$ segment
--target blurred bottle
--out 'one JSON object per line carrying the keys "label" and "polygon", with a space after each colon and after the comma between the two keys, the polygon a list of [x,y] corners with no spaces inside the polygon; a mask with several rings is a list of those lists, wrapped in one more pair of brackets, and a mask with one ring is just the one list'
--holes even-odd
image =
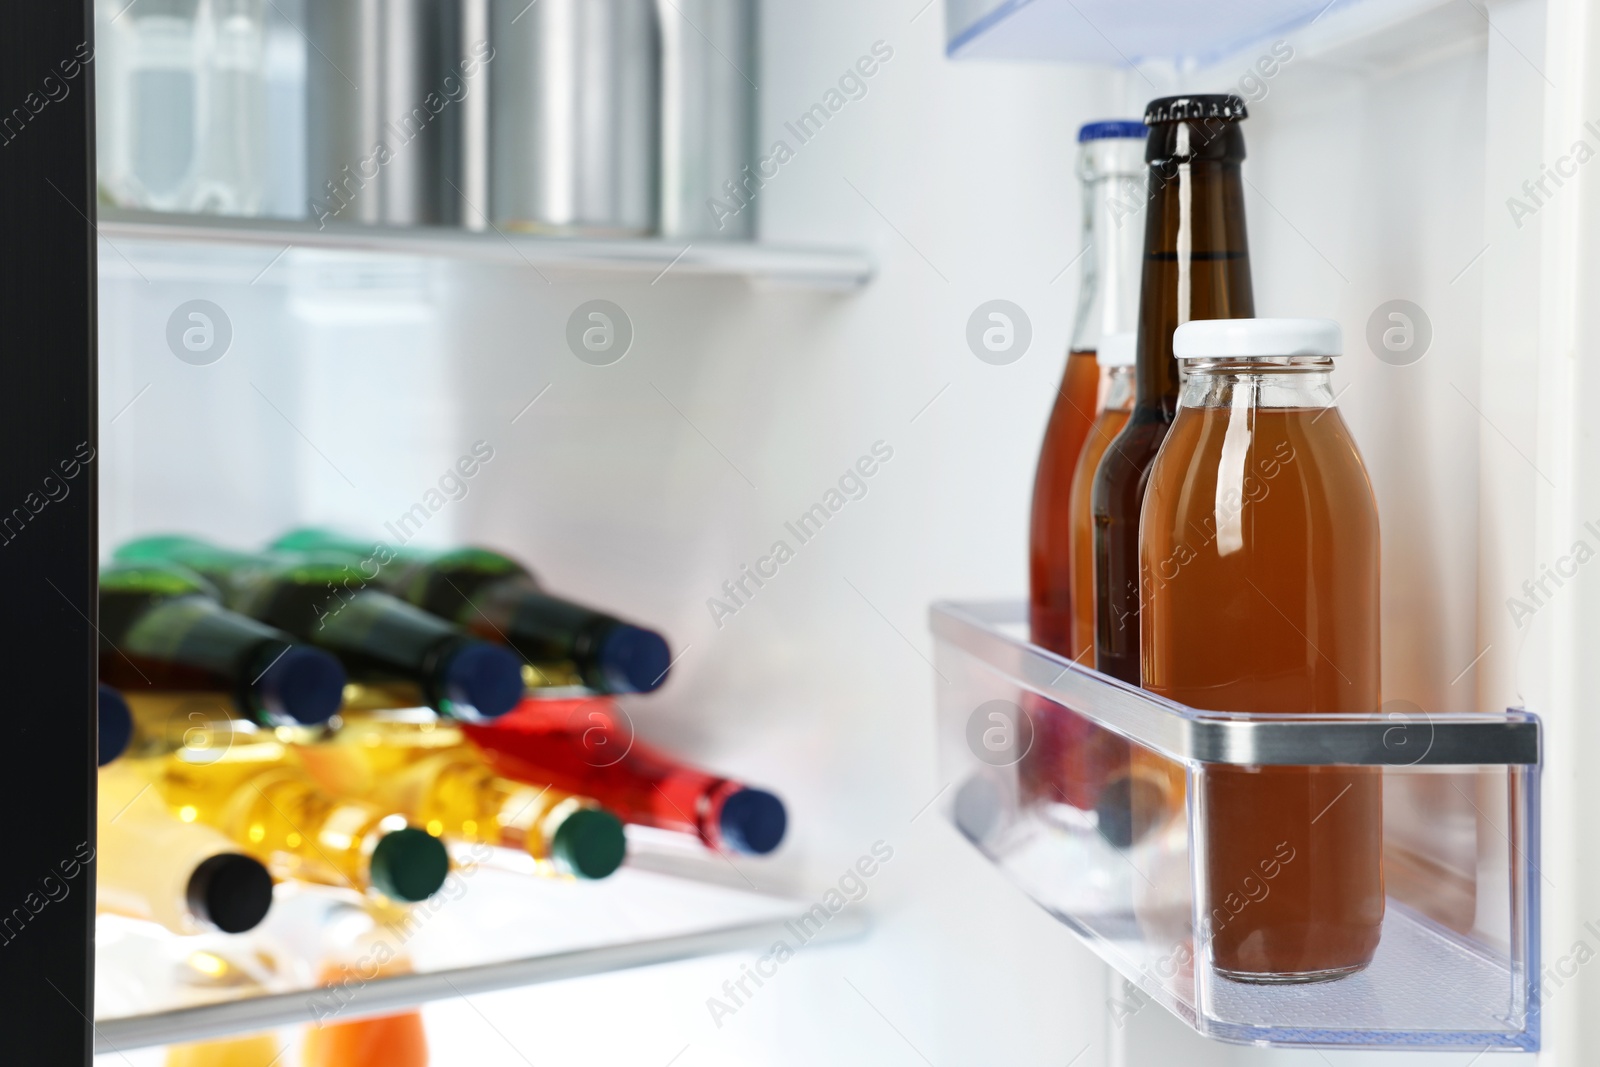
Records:
{"label": "blurred bottle", "polygon": [[376,589],[339,554],[248,555],[186,537],[155,537],[128,543],[118,549],[117,558],[129,561],[159,560],[194,569],[219,585],[230,607],[337,655],[353,681],[394,687],[394,707],[424,704],[457,718],[490,718],[506,712],[519,700],[523,686],[521,665],[515,656],[498,646],[477,639],[437,617]]}
{"label": "blurred bottle", "polygon": [[180,935],[214,929],[233,934],[253,929],[266,915],[272,902],[272,879],[261,862],[240,853],[234,843],[213,828],[181,820],[164,807],[149,778],[131,764],[104,767],[99,774],[96,905],[99,910],[157,923]]}
{"label": "blurred bottle", "polygon": [[159,762],[153,778],[162,798],[184,821],[198,821],[218,828],[245,851],[261,860],[279,877],[376,892],[401,903],[427,899],[442,886],[449,870],[448,854],[440,840],[408,824],[404,816],[360,800],[330,797],[290,758],[285,745],[268,735],[248,739],[236,735],[227,750],[207,752],[198,760],[185,749]]}
{"label": "blurred bottle", "polygon": [[231,215],[255,215],[261,213],[267,169],[266,88],[266,25],[264,0],[202,0],[200,24],[204,43],[199,116],[199,139],[194,187],[187,206],[190,211]]}
{"label": "blurred bottle", "polygon": [[[306,1027],[300,1062],[303,1067],[428,1067],[430,1059],[426,1034],[420,1011],[408,1011],[390,1015],[347,1020],[339,1019],[349,996],[336,993],[310,1002],[316,1022]],[[380,905],[361,910],[346,902],[318,901],[314,945],[320,961],[315,979],[317,985],[355,990],[375,980],[413,972],[410,960],[404,949],[407,933],[394,923],[399,918]]]}
{"label": "blurred bottle", "polygon": [[165,1067],[280,1067],[283,1050],[276,1035],[268,1033],[235,1038],[230,1038],[172,1046],[167,1051]]}
{"label": "blurred bottle", "polygon": [[332,655],[297,642],[287,634],[222,607],[218,591],[193,572],[172,566],[122,563],[101,569],[99,598],[100,676],[126,690],[223,691],[230,694],[239,715],[264,725],[311,724],[327,721],[339,708],[346,679],[344,669]]}
{"label": "blurred bottle", "polygon": [[398,548],[309,527],[287,533],[271,546],[274,551],[341,553],[356,573],[370,583],[490,641],[497,641],[514,649],[532,669],[526,673],[529,685],[537,688],[580,685],[601,693],[650,692],[664,683],[672,657],[663,636],[593,609],[544,593],[531,571],[505,555],[472,547],[449,550]]}
{"label": "blurred bottle", "polygon": [[1030,532],[1031,641],[1063,656],[1076,656],[1071,634],[1073,607],[1071,532],[1072,487],[1079,460],[1104,391],[1096,356],[1104,337],[1136,330],[1138,314],[1140,227],[1135,224],[1144,201],[1144,124],[1130,121],[1093,122],[1080,127],[1078,172],[1082,191],[1082,283],[1065,372],[1045,433],[1035,477]]}
{"label": "blurred bottle", "polygon": [[536,786],[496,776],[453,724],[428,720],[402,712],[347,715],[343,727],[328,741],[296,750],[302,762],[320,784],[334,792],[365,797],[372,802],[400,812],[432,834],[523,850],[537,862],[540,872],[589,879],[605,878],[617,870],[625,856],[626,844],[620,820],[593,801],[545,786]]}
{"label": "blurred bottle", "polygon": [[133,732],[132,716],[128,705],[121,694],[110,686],[100,682],[98,689],[97,714],[97,762],[100,767],[104,767],[119,758],[128,748]]}
{"label": "blurred bottle", "polygon": [[772,852],[783,839],[787,821],[784,805],[774,794],[687,766],[636,739],[610,699],[528,700],[493,726],[463,725],[463,732],[483,751],[487,764],[503,776],[592,798],[627,822],[696,834],[710,848],[757,855]]}

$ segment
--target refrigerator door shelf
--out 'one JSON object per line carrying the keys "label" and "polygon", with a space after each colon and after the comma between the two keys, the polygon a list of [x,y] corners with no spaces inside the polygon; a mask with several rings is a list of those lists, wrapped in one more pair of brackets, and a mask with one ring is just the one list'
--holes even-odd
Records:
{"label": "refrigerator door shelf", "polygon": [[[941,801],[947,819],[1031,898],[1072,930],[1141,992],[1207,1037],[1227,1042],[1291,1047],[1537,1050],[1540,723],[1521,709],[1483,715],[1430,714],[1406,705],[1388,706],[1370,716],[1248,715],[1200,711],[1160,699],[1027,643],[1024,604],[939,604],[930,611],[936,645]],[[1265,908],[1276,878],[1297,861],[1294,848],[1266,857],[1228,894],[1207,858],[1238,851],[1253,830],[1202,809],[1230,778],[1300,767],[1306,776],[1365,784],[1367,812],[1380,818],[1384,903],[1376,951],[1365,968],[1335,980],[1270,984],[1225,979],[1216,969],[1233,935],[1221,933],[1251,908]],[[1326,855],[1298,860],[1318,865],[1323,880],[1335,866]],[[1345,796],[1341,789],[1313,824]],[[1380,848],[1375,834],[1361,847]]]}

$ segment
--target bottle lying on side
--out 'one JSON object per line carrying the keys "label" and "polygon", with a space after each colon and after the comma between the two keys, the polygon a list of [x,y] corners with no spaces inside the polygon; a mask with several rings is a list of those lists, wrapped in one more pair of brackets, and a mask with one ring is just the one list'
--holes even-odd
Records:
{"label": "bottle lying on side", "polygon": [[348,714],[342,727],[326,741],[296,748],[301,762],[324,789],[365,799],[401,813],[433,834],[524,851],[536,861],[538,873],[588,879],[605,878],[617,870],[625,857],[626,843],[621,821],[592,800],[544,786],[537,786],[497,776],[454,724],[436,719],[423,708],[398,711]]}
{"label": "bottle lying on side", "polygon": [[191,568],[217,584],[230,608],[336,655],[353,681],[393,687],[395,707],[424,704],[455,718],[492,718],[512,708],[523,691],[521,664],[513,654],[366,583],[338,555],[290,554],[259,556],[234,552],[189,537],[151,537],[123,545],[117,557],[128,561],[159,560]]}
{"label": "bottle lying on side", "polygon": [[506,555],[473,546],[442,551],[389,545],[307,527],[290,532],[272,544],[273,551],[340,553],[354,574],[424,610],[459,625],[483,639],[506,644],[528,663],[527,681],[531,688],[583,687],[599,693],[644,693],[663,685],[671,662],[669,646],[661,634],[545,592],[531,571]]}
{"label": "bottle lying on side", "polygon": [[292,758],[285,745],[269,734],[250,735],[236,729],[225,749],[199,751],[183,749],[156,763],[152,777],[162,798],[183,820],[205,823],[221,831],[243,851],[262,861],[278,877],[349,888],[406,903],[423,900],[440,890],[449,872],[448,854],[441,840],[407,823],[405,816],[361,800],[329,796]]}
{"label": "bottle lying on side", "polygon": [[268,913],[273,895],[272,878],[261,862],[241,853],[232,841],[213,828],[178,818],[163,805],[150,780],[134,765],[124,763],[102,769],[99,775],[96,910],[155,922],[177,934],[191,934],[213,929],[235,934],[254,929]]}
{"label": "bottle lying on side", "polygon": [[611,700],[602,697],[579,700],[525,700],[514,712],[491,725],[463,724],[463,732],[483,752],[486,762],[496,773],[515,780],[550,786],[596,800],[626,822],[695,834],[710,848],[755,855],[770,853],[781,843],[788,821],[783,803],[772,793],[690,767],[636,739]]}
{"label": "bottle lying on side", "polygon": [[116,760],[128,749],[133,733],[133,723],[129,706],[122,694],[108,684],[100,683],[98,687],[97,706],[97,762],[99,767],[104,767]]}
{"label": "bottle lying on side", "polygon": [[344,669],[332,655],[297,641],[288,634],[223,607],[220,592],[198,574],[178,566],[150,563],[119,563],[101,569],[99,605],[99,670],[103,680],[129,691],[223,691],[230,695],[239,716],[268,726],[322,723],[338,711],[346,679]]}

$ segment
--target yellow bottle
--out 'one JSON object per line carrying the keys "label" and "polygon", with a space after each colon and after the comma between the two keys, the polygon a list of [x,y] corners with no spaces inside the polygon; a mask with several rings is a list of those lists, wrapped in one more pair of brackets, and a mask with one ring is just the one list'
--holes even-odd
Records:
{"label": "yellow bottle", "polygon": [[275,736],[279,739],[311,740],[328,732],[324,725],[263,727],[240,716],[231,695],[222,692],[192,691],[131,690],[123,694],[130,713],[132,732],[126,751],[126,758],[152,758],[186,750],[192,762],[203,762],[208,753],[217,755],[231,747],[237,735],[246,743],[264,736]]}
{"label": "yellow bottle", "polygon": [[263,864],[241,852],[233,842],[213,828],[181,821],[165,808],[147,776],[134,766],[118,762],[100,770],[97,830],[97,910],[155,922],[178,934],[191,934],[213,929],[235,934],[254,928],[266,915],[272,900],[272,879]]}
{"label": "yellow bottle", "polygon": [[626,847],[621,821],[592,800],[499,777],[492,772],[454,725],[407,711],[370,714],[350,713],[339,731],[322,743],[298,748],[302,762],[321,785],[346,795],[364,796],[383,807],[398,811],[433,834],[521,850],[536,860],[541,873],[595,879],[610,876],[622,863]]}
{"label": "yellow bottle", "polygon": [[439,839],[407,824],[405,816],[358,799],[330,797],[289,754],[288,747],[271,733],[233,733],[226,749],[182,749],[161,761],[155,780],[165,802],[186,822],[202,822],[215,827],[281,877],[377,892],[403,903],[428,898],[441,887],[449,871],[448,854]]}
{"label": "yellow bottle", "polygon": [[278,1067],[284,1053],[276,1036],[271,1034],[260,1034],[248,1037],[224,1039],[173,1046],[167,1052],[166,1067]]}

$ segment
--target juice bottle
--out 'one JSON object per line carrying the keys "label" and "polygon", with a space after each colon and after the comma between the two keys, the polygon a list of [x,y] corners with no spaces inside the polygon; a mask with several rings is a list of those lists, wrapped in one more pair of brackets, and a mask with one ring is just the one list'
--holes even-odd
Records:
{"label": "juice bottle", "polygon": [[273,897],[272,879],[262,863],[245,855],[227,837],[211,827],[183,821],[164,807],[145,773],[123,761],[99,771],[96,909],[156,923],[175,933],[190,934],[213,930],[238,934],[256,927],[268,913]]}
{"label": "juice bottle", "polygon": [[1050,650],[1071,656],[1072,597],[1070,536],[1072,487],[1080,456],[1095,420],[1098,402],[1104,391],[1104,372],[1095,359],[1103,337],[1135,329],[1139,289],[1139,228],[1133,223],[1144,200],[1143,123],[1129,121],[1092,122],[1080,128],[1078,173],[1082,186],[1082,284],[1064,375],[1045,433],[1035,477],[1030,528],[1031,640]]}
{"label": "juice bottle", "polygon": [[626,822],[695,834],[708,847],[755,855],[770,853],[781,843],[787,828],[786,808],[777,796],[738,781],[694,768],[637,739],[613,702],[603,697],[577,700],[525,700],[515,711],[493,724],[462,723],[462,729],[496,773],[513,780],[546,785],[598,801]]}
{"label": "juice bottle", "polygon": [[358,799],[333,797],[320,789],[312,778],[289,757],[286,747],[269,733],[256,737],[234,732],[224,750],[181,750],[160,761],[152,777],[163,800],[186,821],[199,821],[215,827],[282,877],[376,893],[394,901],[413,902],[428,898],[442,886],[450,868],[444,843],[408,823],[404,816]]}
{"label": "juice bottle", "polygon": [[295,749],[302,765],[329,791],[362,797],[402,814],[434,835],[521,850],[536,860],[538,873],[589,879],[605,878],[621,867],[627,845],[621,821],[594,801],[542,785],[532,785],[497,776],[451,722],[437,720],[423,708],[350,714],[331,739]]}
{"label": "juice bottle", "polygon": [[1133,402],[1133,375],[1136,335],[1129,332],[1104,336],[1097,357],[1102,377],[1101,396],[1095,419],[1072,476],[1069,504],[1069,588],[1072,604],[1069,649],[1074,661],[1093,666],[1095,593],[1093,563],[1093,527],[1091,496],[1095,474],[1106,450],[1127,421]]}
{"label": "juice bottle", "polygon": [[1126,425],[1108,448],[1097,471],[1091,495],[1094,525],[1096,601],[1095,669],[1130,684],[1140,684],[1140,639],[1139,526],[1149,470],[1178,410],[1180,380],[1172,349],[1173,329],[1191,319],[1240,318],[1254,315],[1240,166],[1246,154],[1239,123],[1247,114],[1243,100],[1231,94],[1159,98],[1147,106],[1149,184],[1136,363],[1136,397]]}
{"label": "juice bottle", "polygon": [[[1312,318],[1191,322],[1176,330],[1175,351],[1187,364],[1182,406],[1152,471],[1142,516],[1141,563],[1146,599],[1140,621],[1144,687],[1199,709],[1231,712],[1376,714],[1380,708],[1379,533],[1374,497],[1360,455],[1337,409],[1329,375],[1341,341],[1337,323]],[[1225,977],[1252,982],[1312,981],[1340,977],[1364,968],[1376,950],[1384,911],[1381,770],[1367,767],[1210,767],[1197,776],[1203,931],[1213,968]]]}

